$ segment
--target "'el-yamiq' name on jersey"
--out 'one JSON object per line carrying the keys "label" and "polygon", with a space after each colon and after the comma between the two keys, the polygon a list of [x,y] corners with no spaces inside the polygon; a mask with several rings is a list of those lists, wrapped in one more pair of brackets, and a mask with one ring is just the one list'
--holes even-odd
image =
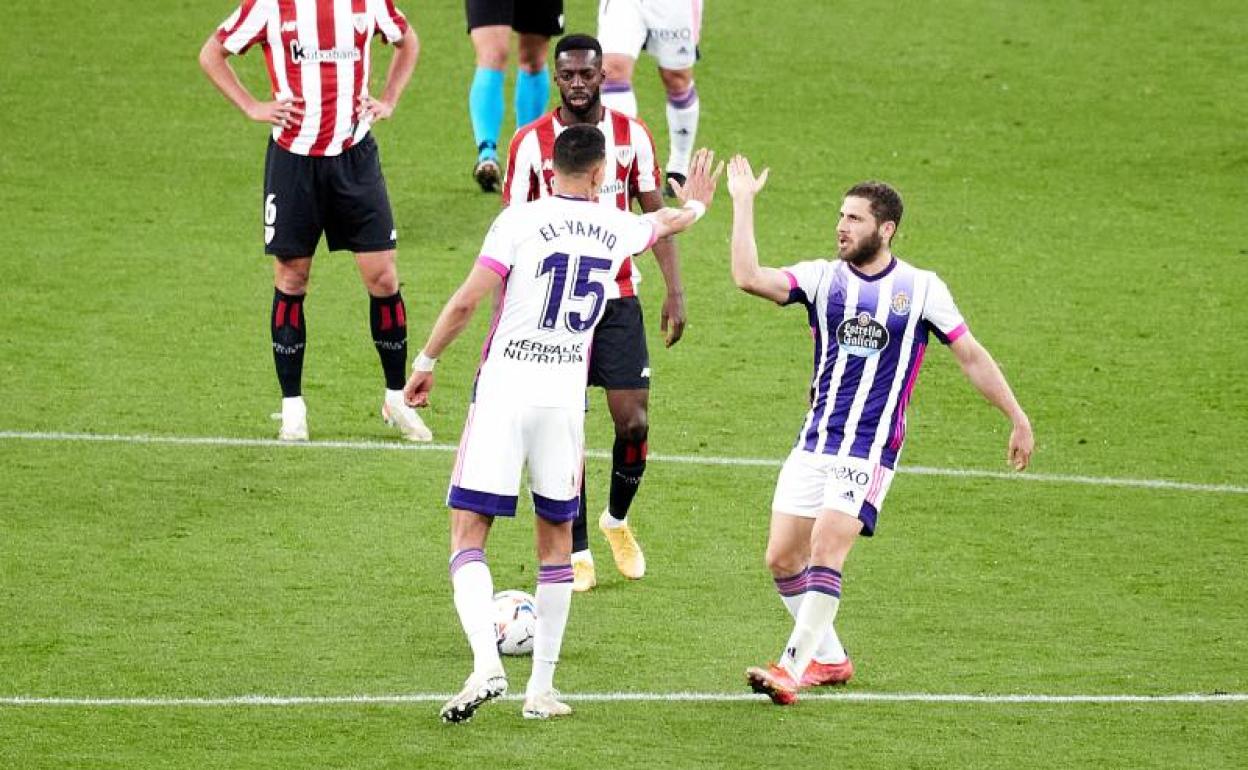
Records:
{"label": "'el-yamiq' name on jersey", "polygon": [[[660,178],[653,139],[645,125],[635,118],[604,108],[602,120],[596,126],[605,136],[607,159],[606,177],[598,193],[598,204],[628,212],[639,194],[658,190]],[[553,195],[553,149],[555,140],[566,127],[557,117],[560,110],[556,109],[518,130],[512,139],[502,195],[505,207],[515,202],[530,201]],[[629,261],[619,283],[620,296],[634,296],[641,275]]]}
{"label": "'el-yamiq' name on jersey", "polygon": [[305,113],[301,123],[287,128],[273,127],[273,138],[282,148],[299,155],[330,156],[339,154],[367,136],[371,123],[356,119],[357,98],[367,93],[370,70],[369,43],[378,31],[388,44],[401,40],[408,28],[407,21],[391,0],[245,0],[219,27],[216,37],[230,53],[241,54],[259,42],[264,52],[275,100],[301,99]]}
{"label": "'el-yamiq' name on jersey", "polygon": [[617,279],[632,255],[652,246],[657,230],[648,219],[586,200],[555,196],[517,204],[504,210],[495,220],[483,244],[478,263],[504,277],[503,293],[484,347],[474,395],[474,401],[498,400],[535,406],[578,407],[584,400],[593,330],[601,317],[607,300],[618,297]]}
{"label": "'el-yamiq' name on jersey", "polygon": [[802,303],[807,309],[814,342],[814,371],[811,382],[811,403],[795,446],[811,452],[863,458],[893,469],[905,439],[905,413],[923,358],[930,333],[948,345],[968,330],[947,288],[937,275],[894,259],[883,272],[865,277],[844,261],[813,260],[783,268],[790,281],[789,303]]}

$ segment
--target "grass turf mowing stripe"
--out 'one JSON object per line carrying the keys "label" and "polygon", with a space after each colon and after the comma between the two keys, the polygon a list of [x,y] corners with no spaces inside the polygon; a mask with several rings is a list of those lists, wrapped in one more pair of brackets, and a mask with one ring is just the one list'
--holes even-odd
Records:
{"label": "grass turf mowing stripe", "polygon": [[[362,441],[322,441],[288,442],[271,439],[219,437],[192,437],[51,432],[0,431],[0,440],[22,440],[80,442],[103,442],[170,445],[254,447],[286,447],[316,449],[341,449],[361,451],[419,451],[456,452],[457,445]],[[1162,479],[1142,479],[1054,474],[1001,472],[978,469],[943,468],[920,466],[904,466],[898,469],[900,473],[949,477],[978,478],[1046,483],[1061,483],[1108,487],[1139,488],[1222,494],[1248,494],[1248,486],[1178,481]],[[650,461],[712,466],[780,467],[782,461],[778,459],[652,454],[648,456]],[[587,450],[586,456],[602,459],[610,458],[610,453],[600,450]]]}

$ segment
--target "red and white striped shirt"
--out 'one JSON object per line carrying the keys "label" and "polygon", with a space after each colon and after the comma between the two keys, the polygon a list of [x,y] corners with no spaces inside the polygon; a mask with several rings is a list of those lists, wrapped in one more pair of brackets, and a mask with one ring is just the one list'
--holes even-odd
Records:
{"label": "red and white striped shirt", "polygon": [[218,29],[217,38],[232,54],[241,54],[258,42],[265,53],[274,99],[302,99],[305,113],[301,124],[287,128],[273,127],[273,138],[280,146],[298,155],[335,156],[366,137],[371,122],[357,119],[356,108],[358,97],[367,93],[370,68],[369,43],[377,31],[387,43],[396,43],[405,35],[409,24],[391,0],[245,0]]}
{"label": "red and white striped shirt", "polygon": [[[596,126],[605,135],[608,171],[598,194],[598,203],[629,212],[632,203],[640,193],[655,191],[659,186],[660,176],[653,139],[644,122],[604,107],[602,120]],[[566,127],[558,118],[559,108],[519,129],[512,139],[502,197],[504,207],[515,201],[530,201],[553,195],[553,151],[555,139]],[[640,281],[640,275],[629,261],[620,272],[618,281],[621,296],[635,296],[635,284]]]}

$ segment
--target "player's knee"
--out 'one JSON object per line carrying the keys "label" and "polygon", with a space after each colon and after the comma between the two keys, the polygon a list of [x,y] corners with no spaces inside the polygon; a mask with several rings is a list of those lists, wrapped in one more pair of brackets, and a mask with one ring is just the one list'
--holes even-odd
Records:
{"label": "player's knee", "polygon": [[603,61],[604,79],[614,81],[631,82],[634,68],[634,60],[626,56],[615,54],[605,54]]}
{"label": "player's knee", "polygon": [[508,53],[506,42],[500,44],[493,40],[479,42],[475,45],[476,63],[478,67],[496,70],[502,70],[506,68]]}
{"label": "player's knee", "polygon": [[617,439],[636,443],[645,442],[648,437],[648,418],[645,409],[639,409],[632,412],[615,422],[615,431]]}
{"label": "player's knee", "polygon": [[773,576],[779,578],[789,577],[802,571],[806,566],[805,560],[801,555],[793,553],[789,550],[776,547],[769,545],[765,555],[766,566]]}
{"label": "player's knee", "polygon": [[682,95],[687,93],[693,84],[693,75],[692,70],[674,70],[660,69],[659,72],[666,92],[670,95]]}
{"label": "player's knee", "polygon": [[518,62],[521,69],[526,72],[532,74],[540,72],[545,67],[549,48],[548,41],[545,37],[526,33],[520,35],[518,50]]}

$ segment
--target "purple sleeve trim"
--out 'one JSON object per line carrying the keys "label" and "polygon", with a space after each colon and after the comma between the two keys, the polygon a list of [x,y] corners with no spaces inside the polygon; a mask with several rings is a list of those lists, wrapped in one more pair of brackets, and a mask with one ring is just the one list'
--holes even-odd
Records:
{"label": "purple sleeve trim", "polygon": [[510,269],[500,262],[486,255],[479,255],[477,262],[478,264],[494,272],[504,279],[509,273]]}

